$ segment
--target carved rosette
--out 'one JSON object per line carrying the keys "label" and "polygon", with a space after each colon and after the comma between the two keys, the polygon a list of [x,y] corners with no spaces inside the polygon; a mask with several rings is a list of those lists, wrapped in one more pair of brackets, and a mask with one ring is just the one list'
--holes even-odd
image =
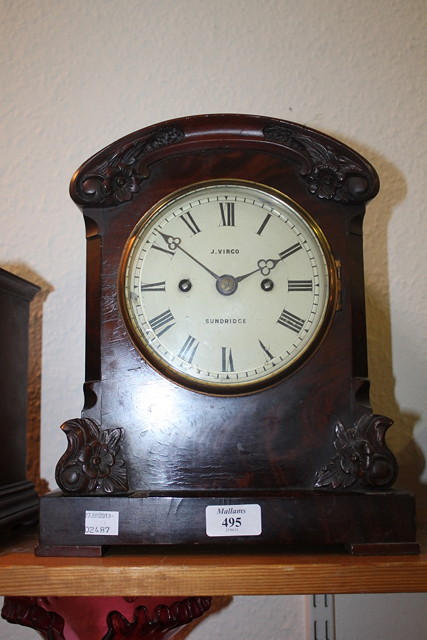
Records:
{"label": "carved rosette", "polygon": [[56,480],[58,485],[64,492],[86,494],[103,494],[122,493],[128,491],[127,472],[124,461],[121,456],[120,442],[122,434],[122,429],[101,430],[97,423],[91,419],[74,419],[64,423],[61,427],[68,439],[68,448],[58,462],[56,469]]}
{"label": "carved rosette", "polygon": [[77,178],[76,191],[82,203],[86,206],[115,206],[131,200],[136,192],[140,191],[143,180],[147,178],[146,169],[140,166],[144,157],[157,149],[180,142],[184,137],[183,131],[175,126],[169,126],[156,130],[148,140],[138,140],[125,146],[106,160],[93,169],[90,174],[84,173]]}
{"label": "carved rosette", "polygon": [[264,135],[267,140],[280,144],[296,152],[300,157],[300,175],[305,179],[309,192],[322,199],[333,200],[344,203],[355,203],[364,202],[374,197],[378,190],[378,180],[376,174],[365,161],[363,163],[357,161],[357,156],[353,159],[343,154],[337,154],[333,148],[306,134],[287,126],[278,124],[273,124],[264,128]]}
{"label": "carved rosette", "polygon": [[385,443],[385,433],[392,424],[392,420],[384,416],[378,415],[365,414],[351,428],[347,428],[338,420],[335,426],[335,433],[334,446],[336,454],[329,463],[316,474],[315,488],[329,487],[333,489],[344,489],[357,484],[363,487],[382,488],[391,486],[396,479],[398,470],[396,459]]}

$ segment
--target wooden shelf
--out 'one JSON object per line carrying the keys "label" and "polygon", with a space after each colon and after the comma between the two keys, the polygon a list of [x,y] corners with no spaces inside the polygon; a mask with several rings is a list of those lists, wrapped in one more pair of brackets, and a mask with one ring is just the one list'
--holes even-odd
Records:
{"label": "wooden shelf", "polygon": [[246,552],[218,553],[196,551],[178,553],[130,548],[113,549],[101,558],[52,558],[34,557],[33,550],[37,534],[28,532],[13,539],[13,543],[0,548],[0,594],[19,596],[122,596],[161,595],[166,596],[233,595],[343,593],[427,592],[427,546],[422,547],[421,556],[354,557],[338,550],[334,552],[267,552],[252,554]]}

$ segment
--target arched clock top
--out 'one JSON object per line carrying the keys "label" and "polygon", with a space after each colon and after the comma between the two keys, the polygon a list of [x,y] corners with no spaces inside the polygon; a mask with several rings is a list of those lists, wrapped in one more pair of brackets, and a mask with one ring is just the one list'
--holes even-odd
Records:
{"label": "arched clock top", "polygon": [[114,142],[93,156],[80,167],[73,176],[70,187],[71,198],[81,207],[113,207],[130,201],[142,188],[150,173],[149,167],[152,163],[172,155],[198,152],[209,148],[235,150],[248,148],[269,151],[293,162],[313,197],[348,204],[365,203],[377,194],[379,187],[378,177],[372,166],[360,155],[342,143],[327,135],[296,123],[259,116],[219,114],[221,115],[192,116],[169,121],[142,129]]}

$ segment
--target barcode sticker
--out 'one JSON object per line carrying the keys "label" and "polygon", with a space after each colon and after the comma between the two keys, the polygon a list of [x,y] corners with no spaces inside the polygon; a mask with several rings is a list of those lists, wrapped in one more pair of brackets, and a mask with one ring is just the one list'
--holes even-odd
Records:
{"label": "barcode sticker", "polygon": [[119,523],[119,512],[115,511],[87,511],[85,513],[85,535],[103,535],[114,536],[118,535]]}

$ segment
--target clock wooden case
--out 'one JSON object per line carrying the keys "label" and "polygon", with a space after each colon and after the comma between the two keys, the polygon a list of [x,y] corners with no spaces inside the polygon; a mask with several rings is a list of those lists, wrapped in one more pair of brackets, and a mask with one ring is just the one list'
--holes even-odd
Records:
{"label": "clock wooden case", "polygon": [[392,420],[372,413],[369,402],[364,296],[362,225],[366,202],[375,196],[379,187],[377,173],[365,159],[342,143],[322,133],[291,122],[249,115],[211,115],[182,118],[148,127],[111,144],[83,164],[71,181],[71,197],[82,209],[87,231],[87,317],[85,405],[81,416],[62,425],[69,446],[56,467],[59,490],[42,498],[39,554],[100,554],[103,546],[114,544],[234,545],[249,544],[344,544],[354,553],[416,553],[413,496],[392,489],[398,466],[384,439]]}
{"label": "clock wooden case", "polygon": [[28,404],[28,371],[29,347],[30,303],[40,290],[38,286],[4,269],[0,269],[0,433],[2,445],[2,461],[0,469],[0,531],[8,530],[19,524],[34,522],[37,518],[39,500],[34,484],[27,476],[27,430],[29,409]]}

